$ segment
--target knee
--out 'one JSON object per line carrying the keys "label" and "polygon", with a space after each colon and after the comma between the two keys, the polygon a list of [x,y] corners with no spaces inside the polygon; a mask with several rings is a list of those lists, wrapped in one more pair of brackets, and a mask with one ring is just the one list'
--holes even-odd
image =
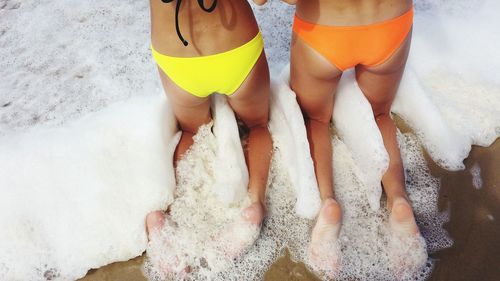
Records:
{"label": "knee", "polygon": [[246,127],[251,130],[253,129],[264,128],[268,128],[269,119],[269,115],[267,114],[264,116],[260,116],[256,118],[253,118],[249,120],[242,120]]}
{"label": "knee", "polygon": [[187,133],[196,134],[200,126],[210,123],[212,119],[211,113],[209,109],[198,108],[194,107],[174,107],[174,114],[177,120],[177,124],[179,129]]}
{"label": "knee", "polygon": [[209,115],[204,118],[202,118],[195,120],[190,120],[189,122],[178,120],[178,128],[184,133],[188,133],[194,135],[197,133],[199,128],[204,125],[210,123],[211,119],[210,115]]}
{"label": "knee", "polygon": [[387,117],[388,118],[392,120],[390,116],[390,111],[386,110],[381,110],[379,111],[375,111],[373,112],[375,121],[377,124],[379,126],[387,121]]}
{"label": "knee", "polygon": [[384,101],[378,102],[370,101],[371,106],[375,119],[376,119],[383,116],[389,116],[390,114],[391,103],[389,102]]}
{"label": "knee", "polygon": [[304,120],[306,124],[312,121],[318,123],[324,124],[328,124],[331,122],[333,111],[333,99],[322,104],[317,103],[312,106],[307,106],[298,98],[298,102],[301,108],[302,113]]}
{"label": "knee", "polygon": [[324,124],[330,124],[332,118],[332,114],[331,113],[319,114],[318,113],[312,114],[308,114],[307,112],[303,112],[303,114],[304,120],[306,124],[312,121],[313,122]]}
{"label": "knee", "polygon": [[183,126],[180,123],[179,125],[179,129],[183,132],[181,133],[187,134],[185,133],[192,135],[196,135],[197,132],[199,127],[196,128]]}
{"label": "knee", "polygon": [[238,114],[235,110],[234,114],[235,113],[237,120],[244,124],[245,127],[249,129],[258,128],[266,128],[268,127],[269,119],[269,110],[259,110],[259,112],[253,112],[254,114],[248,113],[250,112],[245,112],[245,114]]}

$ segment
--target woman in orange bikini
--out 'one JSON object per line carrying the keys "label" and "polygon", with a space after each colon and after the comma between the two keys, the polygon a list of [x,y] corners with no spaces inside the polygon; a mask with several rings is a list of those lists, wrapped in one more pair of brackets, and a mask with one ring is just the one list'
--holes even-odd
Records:
{"label": "woman in orange bikini", "polygon": [[413,18],[413,0],[289,0],[286,3],[296,4],[296,15],[294,20],[291,53],[291,70],[290,86],[296,94],[305,119],[309,142],[322,201],[322,206],[312,233],[309,255],[310,262],[316,267],[323,270],[335,270],[338,265],[338,252],[328,251],[326,246],[336,241],[340,230],[342,213],[340,206],[335,199],[332,171],[332,152],[330,126],[336,89],[343,71],[354,67],[359,86],[370,103],[390,159],[389,167],[382,179],[382,184],[387,196],[391,230],[395,233],[407,236],[420,235],[405,189],[404,171],[396,136],[396,128],[390,116],[390,109],[402,76],[410,47]]}

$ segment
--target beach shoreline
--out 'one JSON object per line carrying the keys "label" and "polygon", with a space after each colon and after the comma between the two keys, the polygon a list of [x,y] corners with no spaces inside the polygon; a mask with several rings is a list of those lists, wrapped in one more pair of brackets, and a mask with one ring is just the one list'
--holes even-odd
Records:
{"label": "beach shoreline", "polygon": [[[472,280],[493,281],[500,276],[500,268],[491,265],[499,263],[499,258],[496,254],[500,248],[500,224],[498,220],[500,216],[500,191],[498,187],[500,183],[500,174],[496,173],[500,168],[500,140],[497,139],[490,147],[473,146],[469,157],[464,161],[466,169],[456,172],[452,172],[441,168],[426,156],[427,164],[431,171],[432,175],[441,179],[441,188],[439,198],[439,209],[443,211],[449,208],[450,220],[444,227],[450,235],[454,242],[453,246],[430,255],[436,261],[434,270],[429,280],[435,281],[444,280]],[[145,255],[127,261],[114,263],[91,271],[79,281],[132,281],[148,280],[142,274],[141,269]],[[306,269],[303,263],[293,262],[287,254],[274,262],[265,275],[264,280],[268,281],[289,280],[314,281],[319,279]],[[483,187],[478,189],[473,186],[473,178],[469,169],[476,164],[480,166]],[[399,124],[403,131],[406,131],[404,125]]]}

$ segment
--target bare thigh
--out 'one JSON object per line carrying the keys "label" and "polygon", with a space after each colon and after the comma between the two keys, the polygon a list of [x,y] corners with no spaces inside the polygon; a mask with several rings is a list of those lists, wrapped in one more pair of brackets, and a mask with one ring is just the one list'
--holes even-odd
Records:
{"label": "bare thigh", "polygon": [[320,194],[322,200],[334,197],[334,190],[332,170],[332,150],[330,128],[330,123],[332,116],[335,92],[342,73],[341,71],[313,49],[304,43],[301,39],[294,36],[291,48],[291,62],[290,85],[292,89],[296,94],[298,102],[303,113],[311,154],[313,161]]}
{"label": "bare thigh", "polygon": [[372,67],[368,67],[360,65],[356,66],[356,78],[362,91],[370,103],[375,116],[383,114],[389,114],[391,106],[397,92],[405,67],[411,43],[411,32],[410,32],[404,42],[388,60],[379,66]]}
{"label": "bare thigh", "polygon": [[228,98],[231,106],[240,120],[244,122],[249,129],[248,133],[247,144],[244,151],[249,173],[248,191],[252,202],[259,202],[263,207],[265,203],[266,185],[267,181],[272,150],[272,140],[268,129],[269,113],[270,81],[268,66],[264,51],[263,51],[249,74],[246,78],[244,82],[236,92]]}
{"label": "bare thigh", "polygon": [[297,99],[303,112],[304,117],[322,122],[330,122],[333,110],[334,96],[337,86],[343,72],[332,64],[320,54],[301,40],[294,34],[292,39],[291,54],[290,77],[290,86],[297,96]]}
{"label": "bare thigh", "polygon": [[182,131],[192,133],[190,134],[195,134],[200,126],[207,123],[211,120],[210,107],[210,101],[209,97],[201,98],[193,95],[177,86],[160,68],[158,68],[163,86],[166,94],[169,100],[176,118]]}
{"label": "bare thigh", "polygon": [[362,66],[356,67],[356,74],[359,86],[371,105],[375,119],[382,136],[385,147],[389,155],[389,166],[382,178],[382,184],[387,196],[389,211],[392,207],[393,199],[400,197],[407,199],[405,188],[405,179],[402,160],[397,139],[397,129],[393,121],[390,116],[390,109],[400,83],[401,78],[404,70],[411,43],[411,32],[404,42],[388,61],[379,66],[370,68]]}
{"label": "bare thigh", "polygon": [[237,91],[228,97],[228,101],[239,119],[244,122],[247,127],[251,128],[257,126],[267,126],[269,115],[270,82],[269,71],[265,53],[263,50],[256,63],[251,71]]}

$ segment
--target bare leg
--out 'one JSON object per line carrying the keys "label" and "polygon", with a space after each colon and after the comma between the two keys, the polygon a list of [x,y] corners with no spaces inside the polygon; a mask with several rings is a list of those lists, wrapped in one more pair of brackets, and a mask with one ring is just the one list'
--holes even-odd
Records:
{"label": "bare leg", "polygon": [[421,236],[406,192],[403,165],[397,140],[397,129],[390,115],[390,108],[397,91],[405,66],[411,42],[411,32],[402,45],[389,60],[379,66],[370,68],[362,66],[356,68],[357,79],[360,87],[372,106],[376,121],[382,135],[385,147],[389,155],[389,166],[382,178],[382,182],[388,201],[390,234],[388,243],[389,265],[399,280],[405,274],[418,271],[427,259],[425,241]]}
{"label": "bare leg", "polygon": [[252,203],[252,205],[244,211],[245,216],[252,224],[260,224],[265,215],[265,204],[266,190],[269,168],[272,152],[272,140],[268,129],[269,113],[270,80],[267,60],[263,51],[254,67],[238,90],[228,98],[229,103],[235,112],[236,116],[242,121],[249,130],[247,146],[244,151],[247,165],[249,172],[249,183],[248,190]]}
{"label": "bare leg", "polygon": [[[174,155],[174,165],[193,143],[193,137],[196,133],[201,125],[208,123],[211,119],[210,112],[210,102],[208,98],[198,98],[188,93],[181,89],[176,85],[159,68],[160,77],[166,93],[168,97],[175,116],[182,131],[182,135]],[[165,220],[168,219],[162,211],[155,211],[148,214],[146,218],[146,226],[149,240],[156,236],[165,226]],[[168,261],[158,265],[162,272],[166,276],[173,274],[182,274],[186,272],[175,272],[180,263],[175,252],[173,258]],[[163,246],[168,249],[176,241],[171,241],[170,237],[164,237]]]}
{"label": "bare leg", "polygon": [[[211,119],[210,110],[210,102],[208,98],[201,98],[194,96],[183,90],[173,83],[164,72],[159,69],[160,77],[176,118],[182,131],[182,135],[174,155],[174,163],[176,163],[180,158],[193,143],[192,137],[197,133],[199,127],[204,124],[209,123]],[[160,229],[164,222],[163,213],[157,211],[149,214],[146,219],[146,225],[149,234]]]}
{"label": "bare leg", "polygon": [[388,169],[382,179],[382,184],[387,195],[391,226],[397,231],[409,234],[414,234],[418,233],[418,228],[415,222],[414,216],[406,194],[404,173],[402,161],[396,135],[396,127],[390,116],[390,108],[397,91],[405,66],[411,42],[411,32],[406,40],[390,59],[381,65],[369,68],[364,66],[358,66],[356,69],[356,74],[359,85],[361,89],[371,104],[377,124],[383,137],[384,144],[389,155],[390,160]]}
{"label": "bare leg", "polygon": [[334,197],[334,193],[332,169],[332,151],[330,125],[333,110],[334,96],[342,72],[330,63],[299,39],[294,39],[291,50],[291,77],[290,82],[292,90],[296,93],[298,101],[304,116],[311,152],[314,162],[314,166],[322,200]]}
{"label": "bare leg", "polygon": [[[272,140],[268,129],[269,111],[270,82],[268,65],[263,51],[254,67],[244,82],[237,91],[228,97],[229,103],[235,112],[237,117],[243,122],[249,131],[247,145],[244,150],[246,162],[249,172],[249,181],[248,190],[251,201],[251,205],[243,210],[240,217],[226,227],[214,238],[213,243],[220,260],[221,256],[230,261],[238,256],[254,243],[258,236],[262,222],[265,216],[265,202],[267,181],[270,162],[272,154]],[[212,258],[208,257],[207,262],[211,263]]]}
{"label": "bare leg", "polygon": [[172,82],[164,72],[159,69],[161,79],[162,83],[171,105],[175,116],[182,131],[182,135],[176,150],[174,158],[176,163],[180,158],[193,143],[192,137],[197,133],[198,129],[201,125],[209,123],[211,120],[210,107],[210,98],[201,98],[194,96],[178,87],[175,83]]}
{"label": "bare leg", "polygon": [[335,271],[338,266],[338,255],[335,251],[325,250],[336,242],[340,230],[341,218],[341,211],[340,206],[334,199],[332,152],[330,125],[333,110],[334,96],[342,71],[338,69],[299,39],[294,36],[291,49],[291,88],[295,92],[304,116],[308,138],[321,198],[323,202],[317,221],[312,233],[310,249],[310,260],[314,266],[322,270]]}

